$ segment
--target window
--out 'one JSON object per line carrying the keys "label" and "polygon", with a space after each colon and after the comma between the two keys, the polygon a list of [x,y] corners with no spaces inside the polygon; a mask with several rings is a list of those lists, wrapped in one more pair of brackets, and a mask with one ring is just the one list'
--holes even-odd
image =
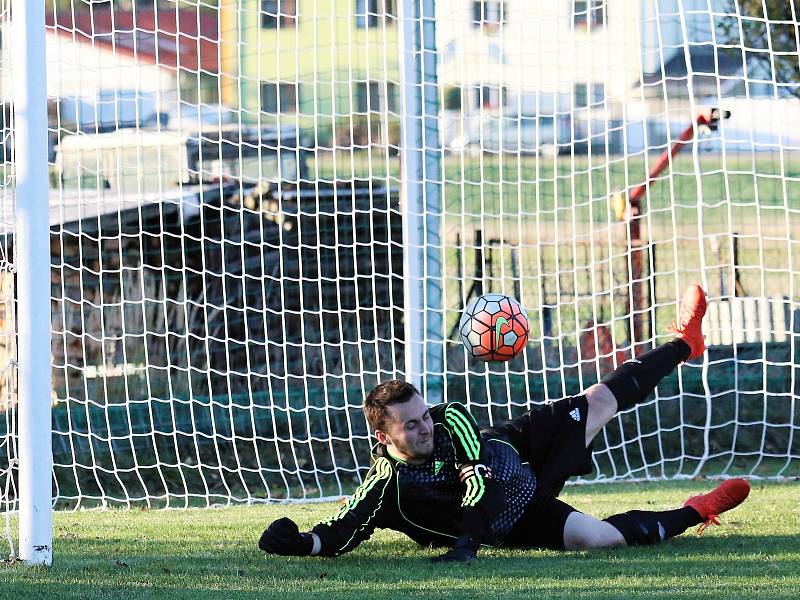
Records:
{"label": "window", "polygon": [[462,110],[462,91],[460,87],[447,87],[444,92],[444,110]]}
{"label": "window", "polygon": [[474,102],[473,106],[477,109],[483,108],[492,109],[496,109],[507,104],[507,89],[496,86],[476,86],[474,89]]}
{"label": "window", "polygon": [[602,105],[605,100],[605,91],[603,83],[593,83],[591,86],[591,101],[592,105]]}
{"label": "window", "polygon": [[606,0],[571,0],[573,8],[572,15],[572,24],[575,29],[582,29],[591,30],[595,28],[600,27],[606,22]]}
{"label": "window", "polygon": [[396,6],[396,0],[355,0],[355,8],[356,26],[359,28],[371,28],[378,27],[382,21],[391,21],[395,19],[397,15]]}
{"label": "window", "polygon": [[280,27],[295,27],[297,23],[297,0],[261,0],[261,27],[265,29],[276,29]]}
{"label": "window", "polygon": [[574,104],[575,108],[586,108],[588,105],[588,85],[585,83],[574,83]]}
{"label": "window", "polygon": [[297,113],[298,87],[296,83],[284,83],[266,82],[261,84],[261,111],[271,113]]}
{"label": "window", "polygon": [[507,8],[503,0],[474,0],[472,3],[472,27],[476,29],[495,29],[507,22]]}
{"label": "window", "polygon": [[603,83],[574,83],[574,108],[587,108],[590,106],[595,106],[602,105],[605,100],[605,89]]}
{"label": "window", "polygon": [[391,82],[361,81],[355,83],[355,108],[356,112],[365,114],[370,113],[382,112],[385,110],[397,112],[397,85]]}

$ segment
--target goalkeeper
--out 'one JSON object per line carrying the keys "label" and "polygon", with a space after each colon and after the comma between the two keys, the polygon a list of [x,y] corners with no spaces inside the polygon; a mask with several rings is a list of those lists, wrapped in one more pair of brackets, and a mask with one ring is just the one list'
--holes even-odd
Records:
{"label": "goalkeeper", "polygon": [[475,559],[480,546],[534,547],[571,550],[654,544],[677,535],[694,525],[718,523],[717,515],[738,506],[748,496],[750,485],[743,479],[726,480],[712,492],[689,498],[682,508],[664,511],[630,511],[600,520],[578,511],[557,498],[568,478],[591,472],[592,440],[613,415],[642,401],[654,390],[658,382],[685,360],[700,357],[706,348],[700,326],[706,309],[705,293],[698,285],[691,286],[682,299],[679,322],[670,328],[677,338],[624,364],[581,395],[536,408],[519,417],[481,431],[463,404],[451,403],[428,407],[413,385],[397,380],[383,382],[371,391],[364,403],[365,416],[377,439],[372,467],[363,483],[335,516],[303,533],[292,520],[284,517],[272,523],[262,534],[258,547],[270,554],[336,556],[352,550],[380,527],[402,532],[420,544],[450,547],[434,561],[467,561]]}

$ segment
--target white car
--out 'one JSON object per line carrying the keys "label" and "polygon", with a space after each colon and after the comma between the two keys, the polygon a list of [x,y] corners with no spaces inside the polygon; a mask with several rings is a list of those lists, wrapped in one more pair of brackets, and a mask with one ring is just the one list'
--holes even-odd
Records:
{"label": "white car", "polygon": [[527,155],[538,154],[552,156],[556,154],[558,149],[555,138],[552,117],[489,115],[478,121],[469,121],[460,133],[454,136],[446,148],[453,153],[479,154],[484,153],[509,153]]}
{"label": "white car", "polygon": [[167,129],[191,131],[209,129],[219,129],[227,125],[233,125],[236,121],[236,115],[234,111],[226,106],[218,104],[190,104],[183,102],[167,111],[165,125]]}

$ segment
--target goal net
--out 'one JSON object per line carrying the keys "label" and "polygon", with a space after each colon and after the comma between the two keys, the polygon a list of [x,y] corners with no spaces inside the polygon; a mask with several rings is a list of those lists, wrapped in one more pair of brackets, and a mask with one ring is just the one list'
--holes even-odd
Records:
{"label": "goal net", "polygon": [[[800,466],[800,406],[797,401],[798,270],[800,227],[800,123],[797,2],[698,0],[561,0],[547,3],[512,0],[266,0],[77,2],[48,0],[46,14],[52,334],[52,473],[56,508],[137,505],[171,507],[335,497],[350,492],[369,466],[371,439],[360,407],[365,394],[381,380],[403,376],[419,384],[428,402],[463,401],[483,426],[517,415],[536,404],[579,393],[623,361],[665,341],[684,287],[698,281],[709,292],[706,357],[684,365],[662,383],[651,400],[614,418],[595,441],[595,472],[583,481],[721,476],[790,477]],[[9,1],[1,1],[2,77],[0,320],[0,491],[5,514],[17,509],[15,318],[15,244],[14,95],[7,73],[14,66]],[[470,299],[490,291],[512,295],[527,309],[532,332],[525,352],[506,364],[468,361],[455,325]]]}

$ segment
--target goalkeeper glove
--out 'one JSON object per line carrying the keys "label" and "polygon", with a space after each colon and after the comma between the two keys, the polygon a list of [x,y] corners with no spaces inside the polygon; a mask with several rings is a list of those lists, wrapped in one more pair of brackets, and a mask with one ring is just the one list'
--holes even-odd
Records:
{"label": "goalkeeper glove", "polygon": [[263,533],[258,544],[260,549],[267,553],[285,556],[307,556],[311,554],[313,547],[313,538],[311,534],[300,532],[297,525],[290,518],[284,517],[273,522]]}
{"label": "goalkeeper glove", "polygon": [[477,559],[477,551],[480,545],[468,534],[463,534],[457,539],[452,548],[442,555],[433,558],[432,562],[436,563],[447,562],[469,562]]}

